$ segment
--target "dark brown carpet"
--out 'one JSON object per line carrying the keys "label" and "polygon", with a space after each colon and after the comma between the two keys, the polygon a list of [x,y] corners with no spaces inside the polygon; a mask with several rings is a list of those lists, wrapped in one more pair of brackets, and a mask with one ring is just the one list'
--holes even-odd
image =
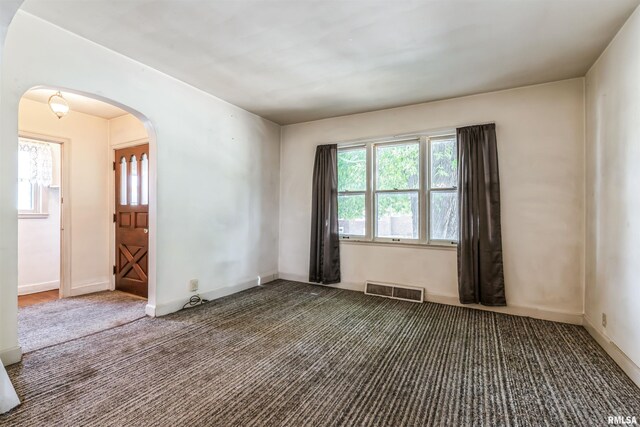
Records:
{"label": "dark brown carpet", "polygon": [[640,416],[640,391],[581,327],[430,303],[418,304],[371,297],[358,293],[283,281],[278,281],[160,319],[145,318],[113,329],[28,354],[22,363],[8,368],[23,404],[0,419],[1,425],[130,426],[202,426],[449,425],[606,425],[608,415]]}

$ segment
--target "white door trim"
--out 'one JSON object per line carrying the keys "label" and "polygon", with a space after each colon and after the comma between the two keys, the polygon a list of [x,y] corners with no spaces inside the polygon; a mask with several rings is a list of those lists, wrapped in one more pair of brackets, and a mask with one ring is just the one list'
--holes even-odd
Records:
{"label": "white door trim", "polygon": [[19,137],[60,144],[61,148],[61,164],[60,171],[61,175],[60,210],[61,221],[60,228],[60,281],[59,294],[61,298],[72,296],[71,287],[72,280],[71,275],[71,205],[70,176],[71,154],[71,140],[67,138],[24,130],[18,130]]}

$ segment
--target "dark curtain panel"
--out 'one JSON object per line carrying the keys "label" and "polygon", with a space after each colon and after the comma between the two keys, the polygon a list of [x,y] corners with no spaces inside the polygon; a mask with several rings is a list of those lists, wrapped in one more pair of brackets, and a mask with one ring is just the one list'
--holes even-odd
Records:
{"label": "dark curtain panel", "polygon": [[309,281],[326,284],[340,283],[340,265],[337,196],[337,144],[318,146],[316,150],[313,177],[313,188],[309,279]]}
{"label": "dark curtain panel", "polygon": [[459,242],[457,250],[459,295],[461,303],[478,303],[490,306],[502,306],[506,305],[501,236],[500,201],[500,191],[497,148],[495,129],[495,124],[483,124],[485,125],[470,126],[457,129],[459,181],[459,208],[460,230]]}

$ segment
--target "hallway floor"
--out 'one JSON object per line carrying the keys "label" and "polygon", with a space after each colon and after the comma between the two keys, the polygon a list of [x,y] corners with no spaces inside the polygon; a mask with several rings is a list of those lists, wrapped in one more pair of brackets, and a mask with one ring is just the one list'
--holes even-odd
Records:
{"label": "hallway floor", "polygon": [[33,305],[54,301],[59,299],[59,289],[47,291],[18,296],[18,307],[21,308]]}
{"label": "hallway floor", "polygon": [[120,291],[105,291],[92,294],[68,298],[51,300],[47,302],[20,307],[18,315],[19,340],[23,353],[27,353],[50,346],[60,344],[131,322],[145,316],[145,310],[146,300]]}

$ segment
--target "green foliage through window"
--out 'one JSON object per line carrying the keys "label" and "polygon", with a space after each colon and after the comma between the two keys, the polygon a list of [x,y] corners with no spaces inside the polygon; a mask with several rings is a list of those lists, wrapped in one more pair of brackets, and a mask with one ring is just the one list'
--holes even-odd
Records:
{"label": "green foliage through window", "polygon": [[353,191],[366,191],[366,148],[361,148],[339,150],[337,155],[338,167],[338,192]]}
{"label": "green foliage through window", "polygon": [[[338,212],[341,234],[362,236],[366,234],[365,222],[375,221],[376,237],[393,237],[418,239],[421,226],[428,226],[428,239],[458,241],[458,208],[457,185],[458,179],[457,146],[455,136],[426,139],[427,154],[429,161],[430,170],[425,169],[430,187],[424,189],[420,179],[420,168],[428,165],[421,165],[420,148],[424,142],[414,141],[385,144],[369,144],[365,147],[344,148],[338,151]],[[372,193],[373,212],[368,212],[369,208],[366,204],[368,191],[367,166],[367,150],[374,150],[373,157],[375,162],[372,166],[374,178]],[[429,212],[429,220],[427,225],[426,216],[420,216],[420,200],[425,196]]]}

